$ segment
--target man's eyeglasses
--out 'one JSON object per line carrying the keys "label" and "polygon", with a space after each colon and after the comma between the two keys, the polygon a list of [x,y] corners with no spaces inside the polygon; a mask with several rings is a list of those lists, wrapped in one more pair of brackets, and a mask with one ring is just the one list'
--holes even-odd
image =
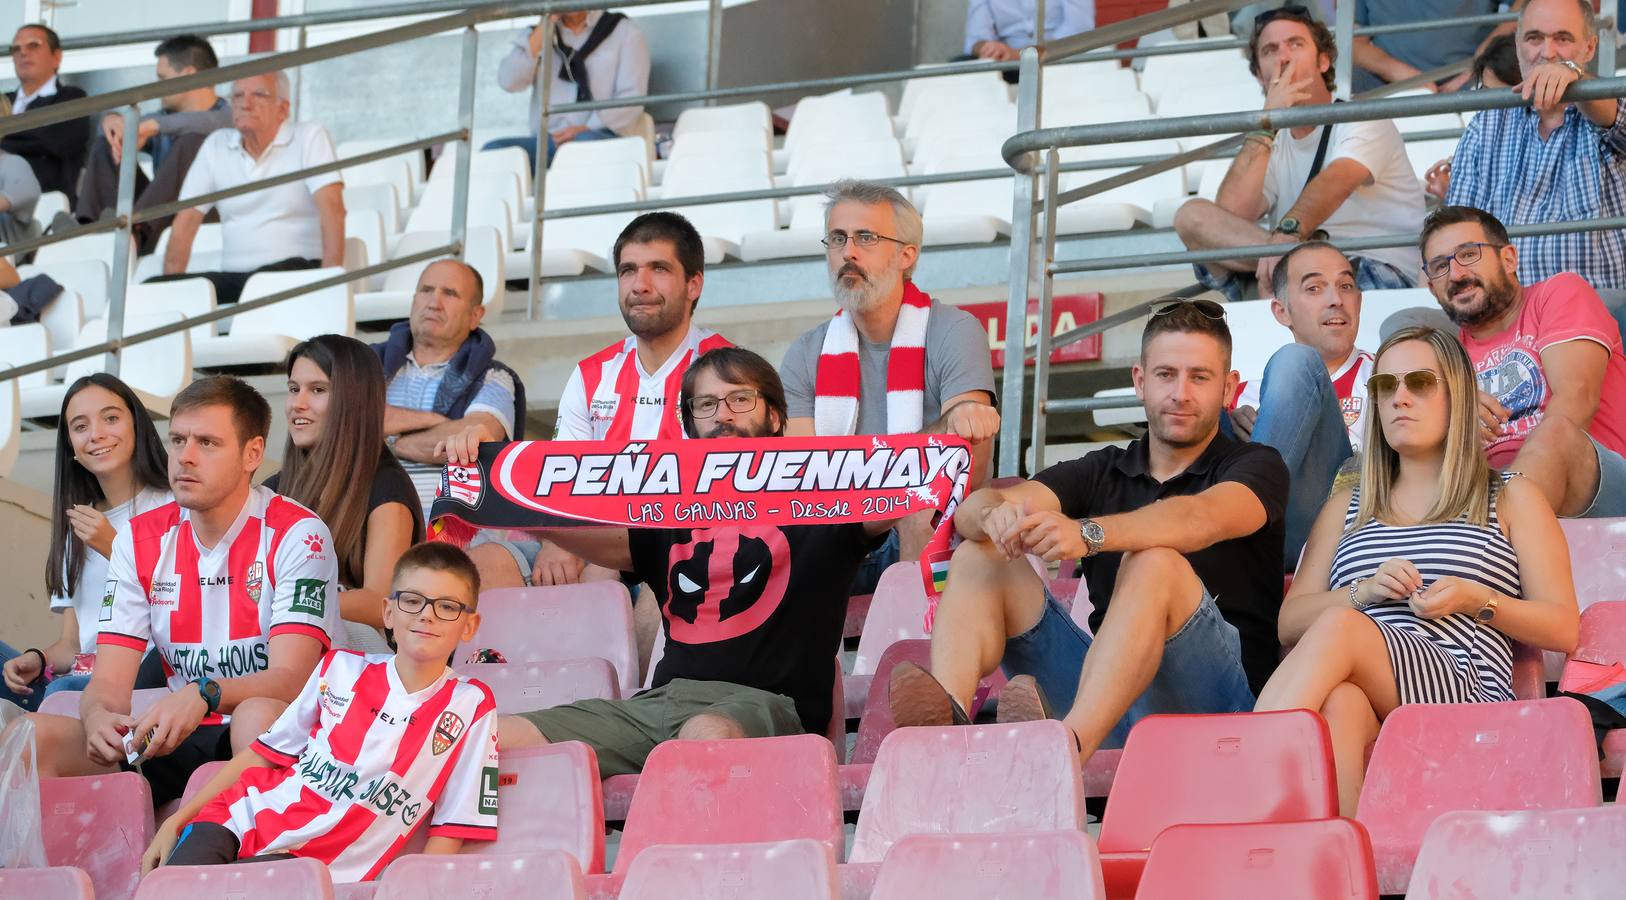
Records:
{"label": "man's eyeglasses", "polygon": [[707,419],[716,415],[721,404],[725,403],[730,411],[736,414],[742,414],[755,410],[759,401],[759,392],[755,390],[741,390],[730,393],[723,398],[704,396],[692,398],[685,401],[692,416],[696,419]]}
{"label": "man's eyeglasses", "polygon": [[1223,320],[1225,316],[1225,311],[1222,305],[1214,301],[1203,299],[1179,299],[1167,303],[1159,307],[1152,312],[1153,317],[1162,316],[1186,307],[1191,307],[1204,316],[1213,320]]}
{"label": "man's eyeglasses", "polygon": [[884,240],[908,246],[908,243],[897,238],[880,234],[865,230],[861,230],[849,235],[845,231],[836,230],[827,234],[821,241],[826,248],[832,250],[839,250],[845,248],[849,241],[861,247],[871,247]]}
{"label": "man's eyeglasses", "polygon": [[249,92],[243,92],[235,91],[230,94],[230,100],[233,105],[245,106],[251,103],[259,103],[271,101],[276,96],[271,92],[262,89]]}
{"label": "man's eyeglasses", "polygon": [[1404,383],[1409,393],[1420,397],[1432,394],[1439,386],[1439,375],[1432,370],[1424,369],[1406,372],[1398,375],[1390,373],[1375,374],[1368,379],[1367,385],[1369,395],[1379,398],[1385,398],[1394,394],[1398,388],[1399,384]]}
{"label": "man's eyeglasses", "polygon": [[459,601],[451,598],[430,598],[418,592],[402,590],[390,593],[390,598],[402,612],[412,615],[418,614],[429,604],[433,605],[435,618],[445,621],[455,621],[465,612],[473,612],[471,608]]}
{"label": "man's eyeglasses", "polygon": [[1430,280],[1437,280],[1447,275],[1450,270],[1450,264],[1453,259],[1464,268],[1477,264],[1482,258],[1486,247],[1499,248],[1507,245],[1488,242],[1473,242],[1461,246],[1451,253],[1431,258],[1424,263],[1424,270]]}

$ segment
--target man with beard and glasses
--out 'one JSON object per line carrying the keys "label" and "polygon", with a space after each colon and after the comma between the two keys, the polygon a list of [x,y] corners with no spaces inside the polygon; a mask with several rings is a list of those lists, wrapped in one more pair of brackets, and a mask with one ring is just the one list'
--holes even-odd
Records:
{"label": "man with beard and glasses", "polygon": [[1419,241],[1429,286],[1443,310],[1460,328],[1459,337],[1474,364],[1480,389],[1480,430],[1490,466],[1530,477],[1560,517],[1618,517],[1626,514],[1626,364],[1619,327],[1587,280],[1567,271],[1524,287],[1518,277],[1520,255],[1498,218],[1473,207],[1446,206],[1427,218]]}
{"label": "man with beard and glasses", "polygon": [[[790,420],[786,432],[793,435],[837,435],[916,433],[955,434],[970,443],[973,456],[972,487],[985,478],[1000,420],[993,403],[994,384],[987,335],[973,315],[933,300],[912,283],[922,237],[922,220],[914,206],[892,187],[844,179],[827,191],[825,244],[832,289],[840,309],[832,320],[798,336],[781,363]],[[856,594],[870,593],[887,564],[918,557],[930,533],[929,513],[908,518],[867,565],[852,590]]]}
{"label": "man with beard and glasses", "polygon": [[[601,776],[636,773],[656,745],[670,739],[712,740],[824,732],[834,711],[831,702],[847,602],[846,587],[864,558],[894,523],[884,521],[847,524],[694,528],[547,528],[538,532],[601,566],[632,571],[650,586],[664,615],[667,643],[649,690],[624,700],[592,699],[500,719],[500,752],[552,742],[579,740],[594,748]],[[697,438],[781,436],[787,419],[784,390],[771,364],[751,351],[726,346],[703,354],[682,376],[681,417],[686,435]]]}
{"label": "man with beard and glasses", "polygon": [[[1132,371],[1136,391],[1146,407],[1149,433],[1124,448],[1108,447],[1041,471],[1031,482],[977,491],[954,511],[954,525],[963,542],[956,548],[932,633],[931,672],[906,662],[891,670],[890,709],[898,726],[963,724],[979,680],[1001,665],[1011,677],[997,705],[1000,722],[1050,718],[1052,707],[1075,734],[1083,760],[1102,746],[1120,746],[1134,722],[1153,713],[1217,713],[1247,711],[1276,664],[1288,472],[1275,448],[1225,437],[1218,424],[1237,383],[1223,307],[1209,300],[1174,301],[1158,308],[1143,332],[1139,362]],[[1087,632],[1059,605],[1026,557],[1029,553],[1050,561],[1079,558],[1095,605]]]}

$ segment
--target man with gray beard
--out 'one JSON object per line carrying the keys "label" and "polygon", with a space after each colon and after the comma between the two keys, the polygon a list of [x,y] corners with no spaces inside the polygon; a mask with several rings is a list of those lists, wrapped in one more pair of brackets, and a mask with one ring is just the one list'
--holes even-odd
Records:
{"label": "man with gray beard", "polygon": [[[840,308],[833,319],[797,337],[780,366],[788,406],[790,436],[917,433],[957,435],[970,443],[973,455],[972,488],[985,479],[1000,418],[993,404],[994,383],[987,335],[973,315],[933,300],[912,283],[922,237],[921,215],[901,193],[887,186],[845,179],[827,191],[825,243],[832,290]],[[854,594],[870,593],[884,568],[900,559],[917,559],[930,533],[929,514],[903,519],[885,545],[872,554],[852,586]]]}

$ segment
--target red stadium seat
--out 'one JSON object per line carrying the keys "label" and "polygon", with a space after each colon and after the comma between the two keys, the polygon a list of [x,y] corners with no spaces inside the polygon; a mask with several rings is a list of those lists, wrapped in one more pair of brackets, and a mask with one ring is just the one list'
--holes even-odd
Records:
{"label": "red stadium seat", "polygon": [[927,601],[919,566],[914,561],[891,564],[882,574],[875,590],[859,641],[852,669],[854,675],[874,674],[887,647],[900,640],[926,638],[924,619]]}
{"label": "red stadium seat", "polygon": [[1337,816],[1336,778],[1329,735],[1321,717],[1304,709],[1278,712],[1214,715],[1150,716],[1140,721],[1129,734],[1104,811],[1098,843],[1109,897],[1132,897],[1156,836],[1171,825],[1296,821]]}
{"label": "red stadium seat", "polygon": [[883,741],[869,779],[849,862],[879,862],[895,842],[911,834],[975,834],[1082,829],[1085,820],[1083,788],[1076,745],[1069,728],[1055,720],[1002,725],[896,729]]}
{"label": "red stadium seat", "polygon": [[1559,682],[1559,690],[1586,693],[1626,679],[1626,601],[1609,601],[1590,606],[1581,614],[1578,646],[1568,657]]}
{"label": "red stadium seat", "polygon": [[499,758],[499,812],[498,839],[489,842],[471,841],[464,843],[465,852],[480,854],[534,854],[544,851],[562,850],[572,855],[583,872],[602,872],[604,860],[604,826],[597,760],[591,748],[579,742],[563,742],[544,746],[502,751]]}
{"label": "red stadium seat", "polygon": [[1581,703],[1566,697],[1543,700],[1480,704],[1412,704],[1400,706],[1385,720],[1370,758],[1357,815],[1372,837],[1380,888],[1384,894],[1404,892],[1426,830],[1442,813],[1460,810],[1529,810],[1595,807],[1602,803],[1599,768],[1590,717]]}
{"label": "red stadium seat", "polygon": [[618,894],[619,900],[707,900],[724,897],[774,898],[778,900],[837,900],[839,893],[833,849],[822,841],[803,838],[778,842],[706,845],[664,845],[645,848],[632,863]]}
{"label": "red stadium seat", "polygon": [[[909,661],[930,669],[930,639],[909,639],[895,642],[882,653],[873,677],[869,679],[866,699],[850,763],[872,763],[884,738],[896,728],[891,715],[888,699],[889,676],[892,669],[898,662]],[[997,672],[984,679],[979,686],[978,697],[982,698],[996,691],[1005,681],[1004,674]],[[973,702],[973,715],[980,704]]]}
{"label": "red stadium seat", "polygon": [[94,900],[93,886],[89,877],[81,868],[65,867],[0,869],[0,897],[30,898],[30,900]]}
{"label": "red stadium seat", "polygon": [[1626,807],[1605,806],[1589,809],[1521,812],[1467,811],[1445,813],[1435,820],[1425,835],[1406,895],[1414,900],[1455,900],[1459,898],[1602,898],[1626,889]]}
{"label": "red stadium seat", "polygon": [[379,879],[374,897],[378,900],[484,900],[497,897],[523,897],[529,900],[579,900],[584,896],[583,877],[575,857],[566,852],[541,850],[532,852],[450,856],[417,854],[402,856],[390,863]]}
{"label": "red stadium seat", "polygon": [[1512,642],[1513,655],[1511,675],[1513,692],[1516,699],[1525,700],[1543,699],[1547,696],[1543,652],[1535,647],[1518,642]]}
{"label": "red stadium seat", "polygon": [[[58,691],[42,699],[39,712],[44,713],[79,718],[79,714],[82,691]],[[169,688],[154,688],[133,691],[132,696],[131,711],[133,716],[139,716],[158,700],[170,693]]]}
{"label": "red stadium seat", "polygon": [[966,835],[911,835],[898,840],[886,853],[870,900],[913,900],[924,896],[939,900],[979,900],[996,897],[1047,898],[1051,900],[1097,900],[1105,897],[1095,845],[1088,836],[1077,830],[1043,832]]}
{"label": "red stadium seat", "polygon": [[88,873],[98,897],[127,897],[133,894],[140,877],[140,860],[155,831],[151,793],[145,778],[131,771],[105,775],[40,779],[40,788],[43,836],[47,861],[52,866],[76,866]]}
{"label": "red stadium seat", "polygon": [[713,741],[668,741],[657,746],[647,759],[627,816],[614,871],[621,877],[644,848],[660,844],[736,844],[809,838],[829,846],[833,858],[840,853],[844,840],[833,747],[822,735],[799,735],[782,737]]}
{"label": "red stadium seat", "polygon": [[334,884],[334,900],[370,900],[375,897],[378,889],[378,882],[365,882],[361,883]]}
{"label": "red stadium seat", "polygon": [[327,867],[317,860],[296,858],[288,860],[209,866],[167,866],[156,869],[141,881],[140,888],[135,895],[136,900],[171,900],[176,897],[225,898],[232,900],[285,900],[290,897],[307,898],[311,900],[334,900],[334,889]]}
{"label": "red stadium seat", "polygon": [[[1593,604],[1626,599],[1626,518],[1607,519],[1559,519],[1568,545],[1577,600],[1583,615]],[[1558,680],[1564,664],[1564,654],[1551,651],[1545,651],[1547,680]]]}
{"label": "red stadium seat", "polygon": [[453,669],[461,676],[477,679],[488,686],[494,695],[499,713],[507,714],[537,710],[588,699],[620,699],[617,669],[609,661],[598,657],[537,661],[512,660],[507,663],[454,663]]}
{"label": "red stadium seat", "polygon": [[200,766],[190,775],[183,791],[181,802],[189,800],[199,791],[221,770],[226,766],[226,761],[211,761]]}
{"label": "red stadium seat", "polygon": [[458,648],[454,659],[465,660],[475,649],[495,649],[511,662],[576,659],[585,656],[600,656],[616,667],[621,695],[630,696],[640,688],[640,674],[632,627],[631,601],[626,588],[616,581],[561,586],[493,589],[481,592],[479,605],[483,625],[473,639]]}
{"label": "red stadium seat", "polygon": [[1312,821],[1172,826],[1157,835],[1134,900],[1184,900],[1195,895],[1193,885],[1202,885],[1201,896],[1241,898],[1314,898],[1318,900],[1377,900],[1378,894],[1370,841],[1364,828],[1351,819],[1333,818]]}

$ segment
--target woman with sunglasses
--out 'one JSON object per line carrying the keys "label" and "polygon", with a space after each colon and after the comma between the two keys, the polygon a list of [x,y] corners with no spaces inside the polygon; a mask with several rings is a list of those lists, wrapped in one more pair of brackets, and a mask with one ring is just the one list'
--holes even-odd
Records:
{"label": "woman with sunglasses", "polygon": [[1380,346],[1368,388],[1374,414],[1368,420],[1359,485],[1336,492],[1318,517],[1279,617],[1279,638],[1293,648],[1259,695],[1256,710],[1307,708],[1322,713],[1332,735],[1342,814],[1354,815],[1364,775],[1364,754],[1385,717],[1401,703],[1511,701],[1512,641],[1557,651],[1569,651],[1577,640],[1578,614],[1567,549],[1554,513],[1539,490],[1513,472],[1497,473],[1488,467],[1478,439],[1478,390],[1469,358],[1454,336],[1423,326],[1400,330]]}

